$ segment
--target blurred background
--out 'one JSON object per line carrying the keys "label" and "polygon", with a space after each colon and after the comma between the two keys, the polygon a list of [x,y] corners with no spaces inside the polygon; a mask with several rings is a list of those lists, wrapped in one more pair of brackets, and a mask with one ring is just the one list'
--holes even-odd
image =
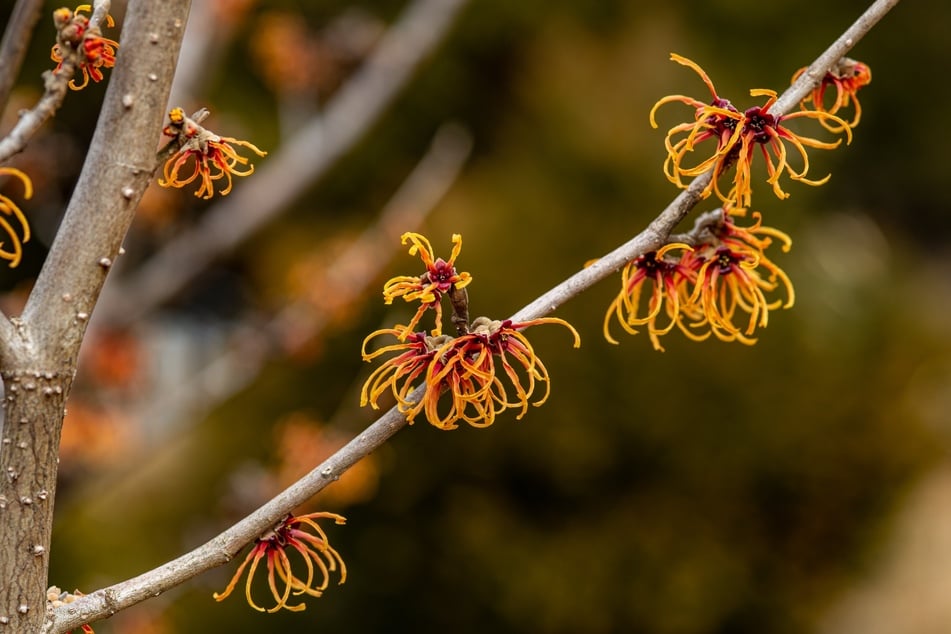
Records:
{"label": "blurred background", "polygon": [[[647,113],[657,98],[677,93],[708,99],[696,74],[667,60],[672,50],[700,62],[723,95],[744,109],[750,87],[782,89],[866,8],[865,1],[687,2],[447,0],[208,0],[195,3],[171,105],[212,110],[204,125],[220,134],[249,140],[270,153],[228,198],[202,202],[186,191],[150,187],[91,325],[64,430],[51,584],[88,591],[138,574],[203,543],[305,473],[376,418],[359,407],[359,388],[372,369],[359,356],[367,332],[407,320],[410,308],[380,301],[383,281],[420,270],[397,238],[405,230],[422,231],[445,258],[452,232],[465,236],[459,268],[472,273],[471,314],[503,318],[639,231],[678,193],[662,174],[664,131],[650,129]],[[518,421],[508,413],[487,429],[438,430],[419,420],[301,509],[341,512],[349,524],[326,529],[350,568],[347,581],[296,614],[259,615],[240,596],[214,603],[236,568],[227,565],[94,627],[100,633],[340,631],[755,633],[942,632],[951,630],[951,319],[951,199],[947,154],[951,4],[905,2],[888,15],[851,53],[872,67],[874,81],[860,93],[864,114],[851,146],[811,153],[813,175],[833,174],[821,189],[790,183],[783,203],[761,183],[753,200],[768,224],[791,234],[794,249],[775,258],[796,284],[796,306],[773,314],[755,347],[666,336],[662,354],[641,334],[610,346],[600,334],[604,312],[619,287],[617,276],[557,310],[583,334],[579,351],[557,327],[529,332],[553,379],[550,400]],[[106,83],[69,95],[62,109],[13,163],[32,174],[37,195],[24,205],[35,232],[20,268],[0,271],[3,311],[18,315],[78,176]],[[34,37],[30,55],[0,128],[4,133],[39,96],[53,38],[50,3]],[[662,129],[691,115],[687,107],[667,106]],[[122,2],[112,2],[119,27],[105,35],[121,38]],[[211,239],[233,228],[231,241]]]}

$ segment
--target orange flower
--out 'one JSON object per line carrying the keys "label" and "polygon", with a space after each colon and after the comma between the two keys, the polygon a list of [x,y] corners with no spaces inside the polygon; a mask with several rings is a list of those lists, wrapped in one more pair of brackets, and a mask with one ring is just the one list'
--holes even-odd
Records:
{"label": "orange flower", "polygon": [[[792,307],[794,300],[794,291],[789,276],[765,255],[766,249],[778,240],[784,253],[791,249],[790,237],[780,230],[763,226],[761,214],[755,211],[753,226],[740,227],[735,224],[735,217],[745,215],[746,209],[727,207],[703,215],[681,242],[667,244],[656,252],[649,252],[628,263],[622,272],[622,289],[609,307],[604,320],[604,336],[610,343],[617,343],[608,330],[612,317],[616,317],[626,332],[637,334],[636,326],[646,326],[654,349],[664,351],[659,339],[676,327],[694,341],[704,341],[712,334],[722,340],[753,344],[756,340],[752,336],[757,327],[766,327],[769,310]],[[649,281],[653,284],[644,310],[644,285]],[[787,299],[770,297],[775,293],[783,291]],[[667,318],[660,324],[662,314]]]}
{"label": "orange flower", "polygon": [[[346,581],[346,566],[339,554],[330,546],[326,534],[315,520],[320,519],[332,519],[338,524],[345,524],[345,518],[334,513],[318,512],[299,516],[287,516],[272,529],[257,539],[254,546],[248,554],[223,592],[212,594],[215,601],[222,601],[232,593],[249,563],[250,567],[245,585],[246,598],[250,606],[258,611],[272,613],[282,609],[297,612],[307,608],[303,602],[291,606],[288,602],[292,596],[306,595],[320,597],[329,584],[330,573],[337,571],[339,565],[340,585]],[[254,602],[251,593],[252,580],[261,560],[266,558],[268,586],[276,603],[269,609],[262,608]],[[301,579],[292,572],[288,550],[298,553],[306,568],[306,579]],[[322,579],[317,583],[317,571]],[[283,589],[279,590],[279,582]]]}
{"label": "orange flower", "polygon": [[435,311],[435,326],[432,332],[432,336],[439,336],[442,331],[441,319],[442,315],[441,297],[445,294],[465,288],[473,280],[468,272],[458,273],[455,268],[455,261],[461,251],[462,239],[461,234],[453,234],[451,239],[453,247],[448,261],[435,257],[431,244],[423,235],[407,231],[401,237],[402,244],[412,243],[408,254],[413,255],[418,253],[427,270],[420,276],[396,276],[385,283],[383,293],[386,304],[391,304],[395,298],[401,297],[408,302],[419,300],[420,305],[416,313],[401,334],[401,340],[412,333],[424,313],[432,307]]}
{"label": "orange flower", "polygon": [[[57,63],[54,73],[59,71],[67,57],[75,55],[76,64],[83,74],[83,82],[77,85],[74,79],[70,80],[69,85],[72,90],[80,90],[88,85],[90,78],[95,82],[100,82],[104,77],[100,69],[114,67],[116,51],[119,45],[116,41],[103,37],[99,28],[90,26],[89,18],[80,12],[92,12],[92,7],[86,3],[78,6],[74,12],[64,7],[53,12],[54,22],[57,29],[57,42],[51,49],[51,59]],[[107,13],[106,22],[108,27],[114,27],[114,20]]]}
{"label": "orange flower", "polygon": [[[446,430],[458,428],[457,421],[462,420],[475,427],[486,427],[493,423],[497,414],[511,407],[520,407],[519,420],[527,411],[529,404],[539,406],[548,399],[550,374],[521,330],[536,325],[556,322],[572,331],[575,347],[580,346],[580,336],[570,324],[558,318],[542,318],[516,323],[509,320],[499,321],[481,317],[474,320],[466,333],[457,337],[442,335],[433,337],[421,332],[405,336],[406,341],[382,348],[374,353],[362,355],[368,361],[387,352],[402,351],[399,355],[388,360],[369,377],[361,392],[361,407],[369,403],[376,409],[379,396],[389,390],[394,395],[399,409],[410,423],[422,412],[433,426]],[[389,334],[400,338],[404,329],[400,327],[373,332],[364,343],[381,334]],[[418,401],[411,401],[408,396],[416,386],[426,384],[426,391]],[[545,383],[545,393],[538,400],[531,401],[538,383]],[[448,407],[440,404],[443,392],[450,393]],[[515,398],[510,400],[509,389],[513,390]]]}
{"label": "orange flower", "polygon": [[[4,240],[0,239],[0,259],[7,260],[11,268],[18,266],[22,257],[22,245],[30,239],[30,228],[26,218],[19,206],[8,197],[0,193],[0,232],[5,233],[9,238],[9,248]],[[24,199],[32,198],[33,190],[31,179],[23,172],[13,167],[0,167],[0,175],[8,175],[16,177],[24,184]],[[15,219],[16,223],[12,223],[7,218]]]}
{"label": "orange flower", "polygon": [[[726,197],[716,191],[724,202],[742,207],[750,206],[752,193],[751,176],[751,165],[755,149],[758,146],[765,160],[768,175],[767,182],[772,186],[774,194],[782,200],[790,195],[782,189],[779,180],[785,171],[791,179],[810,185],[819,186],[828,181],[830,174],[819,180],[808,179],[809,161],[806,147],[822,149],[833,149],[839,146],[841,139],[831,142],[824,142],[794,133],[782,124],[787,121],[798,118],[813,118],[824,124],[827,129],[834,129],[846,135],[847,143],[852,142],[851,128],[837,116],[822,111],[806,110],[786,115],[772,115],[767,111],[777,99],[776,91],[762,89],[750,90],[751,96],[766,96],[768,101],[762,106],[751,107],[744,112],[739,144],[735,149],[736,155],[729,157],[737,163],[733,189]],[[786,142],[792,145],[802,159],[803,165],[800,171],[794,170],[787,160]]]}
{"label": "orange flower", "polygon": [[[609,307],[604,319],[603,332],[607,341],[614,344],[619,343],[610,334],[609,326],[612,317],[616,317],[624,330],[631,334],[637,334],[636,326],[646,325],[651,342],[656,350],[664,351],[658,337],[668,333],[677,324],[681,324],[680,316],[681,306],[690,295],[689,285],[696,281],[696,271],[681,263],[681,257],[665,257],[674,250],[693,251],[692,247],[683,243],[670,243],[655,251],[649,252],[627,263],[622,271],[621,290]],[[648,300],[646,313],[641,316],[642,292],[644,285],[648,280],[652,283],[652,290]],[[657,325],[662,311],[666,313],[667,324]]]}
{"label": "orange flower", "polygon": [[[664,173],[671,182],[681,188],[687,187],[682,180],[683,176],[694,177],[704,173],[713,167],[717,168],[717,176],[725,169],[724,162],[738,142],[743,115],[727,100],[720,97],[706,72],[693,61],[672,52],[670,59],[692,69],[698,74],[711,93],[712,101],[708,104],[683,95],[672,95],[664,97],[654,104],[649,114],[651,126],[656,129],[658,125],[655,118],[656,111],[664,104],[678,101],[695,108],[693,122],[680,124],[669,129],[665,138],[665,146],[668,152],[664,165]],[[717,144],[713,153],[693,167],[684,167],[682,163],[688,152],[692,152],[697,144],[713,138]],[[674,137],[685,133],[685,137],[674,142]],[[711,190],[712,184],[702,194],[707,197]]]}
{"label": "orange flower", "polygon": [[[262,157],[268,154],[249,142],[229,137],[223,137],[209,131],[185,115],[183,108],[174,108],[169,113],[170,124],[164,128],[163,133],[176,138],[180,149],[165,162],[163,173],[163,178],[158,181],[159,186],[181,188],[200,177],[201,185],[194,195],[207,200],[215,196],[214,181],[224,178],[227,185],[219,191],[219,195],[227,195],[231,191],[233,183],[232,176],[246,176],[253,173],[255,167],[249,163],[249,159],[238,154],[232,145],[244,146]],[[188,177],[181,177],[179,171],[194,158],[194,169]]]}
{"label": "orange flower", "polygon": [[[871,82],[872,76],[871,69],[865,64],[844,56],[825,74],[820,82],[800,104],[803,110],[815,110],[834,115],[842,108],[846,108],[854,103],[854,114],[852,120],[846,124],[850,128],[855,128],[859,123],[862,112],[861,107],[857,94],[858,90]],[[835,86],[835,97],[832,106],[826,107],[825,95],[830,86]],[[820,119],[820,123],[831,132],[842,132],[841,128],[831,124],[827,121]],[[807,68],[802,68],[793,75],[792,80],[794,83]]]}
{"label": "orange flower", "polygon": [[[829,177],[817,180],[807,179],[809,164],[806,148],[833,149],[842,141],[826,142],[795,134],[781,123],[803,117],[816,119],[828,130],[846,135],[847,142],[851,142],[851,128],[833,113],[820,110],[805,110],[787,115],[773,115],[768,111],[778,97],[774,91],[761,89],[750,90],[751,97],[767,96],[766,103],[741,112],[729,101],[719,96],[709,78],[698,64],[673,53],[670,59],[695,70],[713,95],[710,105],[683,95],[667,96],[655,103],[650,113],[651,126],[656,127],[655,113],[661,105],[677,101],[695,108],[693,121],[680,124],[669,129],[665,141],[667,155],[664,165],[664,173],[671,182],[681,188],[686,188],[683,177],[695,177],[713,169],[711,182],[702,193],[705,198],[712,190],[727,204],[749,206],[752,194],[751,168],[755,147],[759,147],[767,163],[768,181],[779,198],[789,197],[778,182],[785,172],[793,179],[810,185],[822,185]],[[693,166],[684,166],[685,157],[699,144],[711,139],[715,141],[714,151]],[[735,165],[736,169],[732,188],[726,196],[719,189],[718,178]],[[786,143],[792,145],[802,158],[803,168],[797,172],[787,161]]]}
{"label": "orange flower", "polygon": [[[784,252],[791,248],[791,239],[781,231],[761,225],[761,217],[758,212],[754,214],[756,221],[752,227],[744,228],[736,227],[730,214],[725,214],[723,221],[716,230],[717,240],[689,254],[691,262],[684,264],[697,269],[695,288],[683,313],[691,329],[708,331],[701,336],[705,338],[710,332],[723,341],[737,341],[751,346],[757,340],[751,337],[758,327],[767,327],[769,311],[779,308],[791,308],[795,299],[794,290],[788,275],[764,255],[764,251],[772,242],[773,238],[780,240]],[[785,291],[786,299],[769,300],[766,295],[781,288]],[[745,325],[736,323],[736,319],[742,315],[747,316]]]}
{"label": "orange flower", "polygon": [[[442,429],[455,429],[455,421],[460,419],[475,427],[487,427],[493,423],[497,414],[509,408],[520,408],[516,419],[520,419],[527,413],[529,405],[540,406],[546,401],[550,393],[549,373],[522,330],[532,326],[549,323],[561,325],[569,329],[574,338],[574,347],[580,347],[580,334],[567,322],[558,318],[541,318],[517,323],[510,320],[492,320],[481,316],[472,322],[468,333],[452,339],[437,350],[433,362],[429,364],[426,375],[427,395],[434,396],[424,400],[424,409],[428,422]],[[438,395],[444,389],[452,395],[449,411],[441,414],[437,406]],[[544,394],[532,403],[531,399],[539,382],[545,384]],[[503,373],[514,393],[514,400],[510,400]]]}
{"label": "orange flower", "polygon": [[[372,373],[363,386],[361,393],[361,407],[370,404],[373,409],[379,409],[378,399],[389,390],[395,399],[400,412],[407,416],[407,420],[411,423],[423,406],[423,401],[414,402],[408,398],[421,377],[425,377],[428,366],[441,346],[452,338],[446,335],[432,337],[423,332],[411,332],[407,334],[408,327],[399,326],[395,328],[377,330],[364,339],[362,352],[363,360],[369,362],[378,357],[391,352],[401,352],[396,356],[390,358]],[[382,347],[370,354],[365,350],[369,341],[380,335],[391,335],[397,338],[398,343]]]}

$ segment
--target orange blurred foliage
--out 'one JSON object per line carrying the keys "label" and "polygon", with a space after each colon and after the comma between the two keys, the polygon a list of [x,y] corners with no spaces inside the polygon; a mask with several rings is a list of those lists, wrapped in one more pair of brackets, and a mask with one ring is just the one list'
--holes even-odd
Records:
{"label": "orange blurred foliage", "polygon": [[113,330],[100,330],[91,333],[82,349],[81,366],[90,382],[102,387],[111,388],[128,389],[133,387],[141,377],[143,355],[138,337],[127,331]]}
{"label": "orange blurred foliage", "polygon": [[130,419],[117,410],[83,401],[81,395],[73,395],[66,413],[60,445],[61,470],[113,462],[128,454],[137,442],[135,427]]}

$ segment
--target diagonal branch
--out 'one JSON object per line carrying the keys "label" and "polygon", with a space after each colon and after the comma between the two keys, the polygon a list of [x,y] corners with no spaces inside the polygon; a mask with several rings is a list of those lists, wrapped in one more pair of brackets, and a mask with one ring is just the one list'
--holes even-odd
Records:
{"label": "diagonal branch", "polygon": [[319,178],[358,141],[407,83],[418,66],[442,39],[465,0],[415,0],[390,29],[358,72],[336,95],[322,114],[302,129],[255,173],[254,178],[210,209],[197,226],[168,243],[139,270],[106,289],[99,319],[115,325],[128,325],[176,294],[211,262],[247,239],[262,226],[276,217],[298,196]]}
{"label": "diagonal branch", "polygon": [[6,27],[0,47],[0,113],[5,108],[17,76],[19,72],[26,54],[32,33],[40,17],[43,4],[43,0],[19,0],[15,6]]}
{"label": "diagonal branch", "polygon": [[[262,534],[292,509],[305,502],[357,462],[377,449],[408,423],[395,407],[384,414],[341,449],[309,473],[248,516],[205,544],[178,558],[143,574],[80,598],[70,605],[73,615],[65,607],[55,609],[55,625],[45,631],[59,633],[88,621],[104,617],[179,584],[203,571],[230,561],[241,548]],[[562,282],[526,306],[513,316],[514,321],[523,321],[543,316],[619,269],[624,263],[662,245],[673,229],[700,200],[699,195],[712,178],[709,172],[697,178],[660,213],[645,230],[592,265]],[[838,59],[844,56],[899,0],[877,0],[781,97],[774,112],[780,115],[796,104]],[[421,386],[409,397],[419,399],[426,388]]]}

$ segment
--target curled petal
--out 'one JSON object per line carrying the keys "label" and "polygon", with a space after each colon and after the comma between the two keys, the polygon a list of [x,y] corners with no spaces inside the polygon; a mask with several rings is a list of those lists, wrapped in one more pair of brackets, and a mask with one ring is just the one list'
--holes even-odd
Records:
{"label": "curled petal", "polygon": [[[245,594],[248,604],[257,611],[271,613],[284,609],[291,611],[303,611],[306,607],[305,603],[289,604],[291,596],[307,595],[319,597],[327,587],[330,573],[336,571],[339,563],[340,583],[346,580],[346,568],[340,555],[330,546],[326,535],[314,519],[330,518],[342,525],[345,521],[344,517],[331,513],[313,513],[297,517],[288,516],[259,538],[222,593],[214,593],[213,597],[217,602],[227,598],[233,591],[247,567],[248,574],[245,586]],[[252,596],[252,582],[261,560],[266,557],[267,584],[275,605],[266,609],[256,604]],[[306,573],[302,579],[293,570],[293,564],[288,554],[288,548],[304,561]],[[321,571],[321,584],[315,585],[317,568]]]}
{"label": "curled petal", "polygon": [[[234,146],[245,147],[263,158],[267,153],[251,143],[230,137],[221,137],[210,132],[185,115],[181,108],[173,108],[169,113],[170,124],[162,131],[166,135],[175,136],[180,149],[168,159],[163,168],[163,178],[158,181],[159,186],[181,188],[200,178],[200,186],[195,192],[195,196],[206,200],[215,197],[215,181],[223,181],[225,185],[218,190],[219,195],[227,195],[233,187],[233,176],[249,176],[255,171],[248,158],[238,154]],[[180,170],[193,159],[195,168],[188,177],[179,176]]]}

